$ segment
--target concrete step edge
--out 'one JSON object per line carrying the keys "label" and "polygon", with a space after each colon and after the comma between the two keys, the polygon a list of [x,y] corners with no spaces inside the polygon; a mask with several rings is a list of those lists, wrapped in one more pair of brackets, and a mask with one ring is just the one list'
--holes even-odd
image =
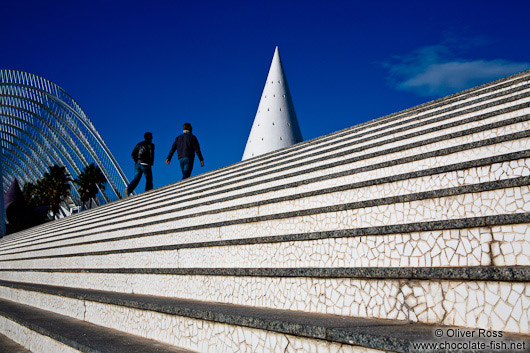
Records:
{"label": "concrete step edge", "polygon": [[[125,253],[152,252],[207,247],[214,247],[240,245],[248,245],[270,243],[289,242],[348,237],[360,237],[364,236],[398,234],[439,230],[488,227],[505,225],[524,224],[530,223],[530,213],[516,213],[481,217],[465,218],[447,220],[423,222],[349,229],[336,231],[328,231],[270,236],[211,241],[188,243],[160,246],[131,248],[125,249],[85,252],[73,254],[62,254],[42,256],[30,256],[13,259],[0,260],[0,264],[14,261],[91,256],[96,256]],[[156,233],[135,235],[89,242],[83,244],[90,244],[123,240],[160,234],[164,234],[164,231]],[[72,245],[50,247],[43,250],[66,247]]]}
{"label": "concrete step edge", "polygon": [[190,353],[191,351],[168,345],[163,343],[103,327],[55,313],[6,300],[0,298],[0,315],[35,332],[48,337],[80,351],[93,353],[97,352],[134,353],[159,353],[163,352],[180,353]]}
{"label": "concrete step edge", "polygon": [[[435,330],[440,329],[445,330],[452,329],[456,331],[457,327],[424,324],[390,320],[357,318],[332,315],[253,307],[240,305],[208,302],[186,299],[181,299],[73,288],[41,285],[27,285],[25,290],[41,292],[57,296],[114,305],[122,307],[156,312],[231,325],[240,326],[335,342],[361,346],[388,351],[403,352],[410,352],[413,343],[432,341],[435,337]],[[519,334],[504,334],[505,339],[516,341],[523,341],[530,345],[530,336]],[[0,300],[0,304],[4,304],[7,300]],[[0,310],[6,306],[0,305]]]}
{"label": "concrete step edge", "polygon": [[[169,188],[160,188],[153,192],[143,195],[143,197],[144,197],[157,198],[160,196],[160,192],[163,192],[163,190],[167,190]],[[88,214],[86,213],[82,214],[79,214],[72,218],[68,218],[68,220],[72,220],[74,218],[79,219]],[[112,203],[113,207],[119,207],[124,205],[121,203]],[[105,212],[110,211],[106,208],[110,208],[110,204],[102,207],[104,207],[105,208]],[[189,193],[189,187],[192,185],[188,183],[188,184],[185,191]],[[143,198],[142,199],[137,201],[145,203],[146,200]],[[97,208],[102,212],[103,212],[103,208]],[[134,200],[129,200],[129,205],[131,205],[131,201],[133,201]],[[61,221],[57,222],[54,223],[58,225]],[[234,178],[234,175],[231,175],[230,178]],[[311,163],[315,161],[310,161],[307,163]],[[443,121],[443,119],[440,120]],[[92,214],[94,213],[93,211]]]}

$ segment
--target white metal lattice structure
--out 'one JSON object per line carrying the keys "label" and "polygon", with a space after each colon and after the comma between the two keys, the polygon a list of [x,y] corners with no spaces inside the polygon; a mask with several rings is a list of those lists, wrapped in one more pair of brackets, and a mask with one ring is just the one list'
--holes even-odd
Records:
{"label": "white metal lattice structure", "polygon": [[280,57],[278,47],[276,47],[267,79],[253,124],[245,149],[242,160],[244,160],[283,148],[288,147],[299,142],[303,141],[302,136],[296,115]]}
{"label": "white metal lattice structure", "polygon": [[[0,74],[0,148],[3,173],[2,184],[4,193],[15,178],[22,184],[39,180],[51,165],[65,166],[74,179],[88,164],[93,163],[100,167],[108,182],[105,190],[99,190],[96,203],[101,204],[116,200],[121,197],[119,190],[123,190],[128,182],[123,172],[89,119],[74,99],[57,85],[43,78],[26,72],[1,69]],[[74,198],[79,196],[76,187],[71,187],[71,193]]]}

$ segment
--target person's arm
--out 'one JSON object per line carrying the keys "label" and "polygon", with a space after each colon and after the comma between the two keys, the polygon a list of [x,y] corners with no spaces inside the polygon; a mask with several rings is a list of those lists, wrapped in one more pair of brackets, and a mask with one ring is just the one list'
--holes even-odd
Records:
{"label": "person's arm", "polygon": [[152,146],[150,160],[150,165],[152,166],[154,163],[155,150],[155,146],[153,143]]}
{"label": "person's arm", "polygon": [[171,160],[174,153],[177,148],[177,140],[176,138],[172,146],[166,159],[166,164],[169,165]]}
{"label": "person's arm", "polygon": [[135,163],[137,162],[138,153],[139,145],[138,143],[133,150],[131,154],[131,156]]}
{"label": "person's arm", "polygon": [[200,146],[198,140],[194,135],[193,138],[193,146],[196,153],[200,161],[202,168],[204,165],[204,159],[200,150]]}

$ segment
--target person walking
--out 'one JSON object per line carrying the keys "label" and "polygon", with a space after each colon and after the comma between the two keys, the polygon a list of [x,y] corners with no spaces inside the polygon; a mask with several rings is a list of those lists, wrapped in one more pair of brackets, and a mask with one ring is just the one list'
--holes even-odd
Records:
{"label": "person walking", "polygon": [[132,151],[131,155],[135,163],[134,177],[127,187],[124,192],[124,197],[128,197],[130,193],[132,193],[138,184],[143,174],[145,174],[146,185],[145,186],[145,191],[151,190],[153,186],[152,166],[154,161],[155,146],[152,142],[153,137],[151,132],[146,132],[144,135],[144,141],[138,143]]}
{"label": "person walking", "polygon": [[204,161],[197,138],[192,133],[192,127],[190,123],[185,123],[183,126],[183,133],[176,138],[170,150],[166,160],[166,164],[169,165],[176,149],[183,176],[182,180],[190,177],[193,167],[195,155],[196,153],[203,168],[204,164]]}

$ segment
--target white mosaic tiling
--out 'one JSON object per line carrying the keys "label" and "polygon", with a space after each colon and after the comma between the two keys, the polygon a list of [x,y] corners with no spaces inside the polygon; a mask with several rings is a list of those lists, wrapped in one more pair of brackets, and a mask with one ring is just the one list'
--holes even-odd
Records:
{"label": "white mosaic tiling", "polygon": [[[418,122],[419,120],[424,119],[426,115],[459,104],[465,103],[476,99],[491,95],[491,93],[487,93],[487,94],[465,99],[457,100],[456,102],[420,112],[406,112],[402,114],[397,114],[383,123],[377,122],[375,124],[367,123],[360,132],[361,133],[370,132],[365,136],[371,136],[380,132],[374,131],[371,130],[383,128],[388,129],[393,127],[388,126],[404,120],[411,120],[400,125],[400,127],[405,127]],[[450,112],[440,113],[437,115],[445,115],[476,107],[476,106],[486,104],[492,101],[484,101],[472,104],[468,104],[463,107],[451,110]],[[355,138],[357,133],[354,131],[333,138],[339,145],[343,140],[350,141]],[[304,156],[305,147],[292,153],[296,159],[299,155]],[[516,84],[511,87],[499,90],[499,92],[516,87],[520,87],[524,85],[528,85],[528,82]],[[496,110],[498,106],[483,109],[480,113],[487,113]],[[290,152],[289,150],[278,153],[282,158],[289,157]],[[510,97],[529,90],[525,89],[519,92],[506,95],[505,97]],[[261,158],[254,162],[260,166]],[[314,150],[318,154],[321,150],[323,148]],[[252,165],[253,161],[249,161],[246,165]],[[225,173],[219,173],[219,177],[224,176]],[[512,104],[520,104],[516,102]]]}
{"label": "white mosaic tiling", "polygon": [[480,266],[492,265],[490,250],[491,236],[489,228],[471,228],[469,229],[419,232],[400,234],[360,236],[345,238],[332,238],[316,240],[248,245],[235,245],[220,247],[188,248],[180,250],[174,267],[238,268],[242,267],[263,268],[286,267],[395,267]]}
{"label": "white mosaic tiling", "polygon": [[525,213],[530,211],[530,189],[527,185],[522,187],[501,189],[436,198],[391,204],[304,216],[298,216],[286,219],[275,219],[254,223],[220,226],[220,234],[223,239],[228,239],[277,235],[359,228],[411,223],[487,216],[501,214]]}
{"label": "white mosaic tiling", "polygon": [[493,239],[492,248],[493,264],[497,266],[530,266],[530,228],[524,224],[518,224],[516,225],[508,225],[493,227],[492,232]]}
{"label": "white mosaic tiling", "polygon": [[[524,122],[512,125],[476,134],[474,134],[471,139],[470,136],[464,136],[450,142],[445,141],[438,143],[425,146],[415,149],[415,153],[421,152],[421,153],[441,148],[445,145],[452,146],[464,143],[467,141],[475,141],[478,139],[482,139],[519,131],[524,130],[528,130],[530,126],[530,122]],[[390,154],[372,159],[360,162],[359,165],[367,165],[391,159],[398,158],[402,155],[410,155],[412,151],[397,152],[397,157],[393,157],[394,154]],[[325,173],[331,173],[335,171],[342,171],[351,168],[349,164],[348,166],[341,166],[334,168],[327,169]],[[173,215],[165,215],[152,218],[154,220],[167,218]],[[372,151],[368,149],[360,153],[355,153],[355,155],[370,153]],[[510,117],[515,114],[519,114],[520,112],[505,114],[502,116]],[[102,230],[111,230],[117,226],[103,227]],[[130,224],[129,222],[125,221],[120,223],[120,226],[125,226]],[[143,214],[140,207],[136,216],[142,216]],[[397,147],[406,142],[400,141],[395,143]],[[373,150],[378,152],[382,147],[378,147]],[[435,132],[433,136],[439,136],[440,132]],[[295,169],[290,169],[282,174],[291,172]],[[460,127],[452,129],[455,131],[460,131]],[[113,217],[119,220],[119,213]],[[332,160],[328,160],[321,163],[327,163]],[[341,157],[336,160],[341,160],[345,157]],[[317,164],[311,164],[311,167],[315,166]],[[307,169],[307,167],[300,167],[303,169]],[[83,234],[88,231],[83,232],[78,233]],[[281,181],[277,183],[284,183]],[[269,173],[266,177],[269,177]]]}
{"label": "white mosaic tiling", "polygon": [[[76,247],[76,241],[95,240],[291,211],[472,184],[529,175],[529,163],[527,159],[331,194],[168,222],[152,226],[140,226],[133,230],[114,230],[119,227],[137,224],[119,215],[128,209],[136,209],[133,216],[163,221],[172,217],[299,193],[529,149],[530,139],[522,139],[431,158],[283,190],[194,208],[197,203],[316,177],[522,131],[530,130],[530,122],[524,122],[386,155],[245,188],[245,180],[258,181],[393,147],[507,119],[530,113],[528,108],[437,132],[428,132],[432,127],[512,106],[530,100],[526,98],[424,126],[337,150],[343,151],[419,131],[428,133],[405,141],[390,141],[382,146],[283,171],[275,171],[308,158],[324,156],[325,146],[307,146],[296,152],[284,152],[264,164],[275,163],[281,159],[283,163],[265,176],[254,178],[262,167],[261,160],[240,165],[252,166],[245,175],[233,179],[233,183],[217,190],[238,186],[239,190],[178,203],[187,210],[150,217],[155,212],[174,209],[171,202],[183,199],[177,185],[165,189],[155,201],[143,202],[153,196],[148,193],[132,200],[82,214],[72,223],[66,220],[20,234],[19,241],[0,241],[0,254],[20,245],[26,236],[31,250],[48,245],[73,244],[68,248],[33,253],[39,255],[114,249],[356,228],[502,214],[530,212],[530,189],[526,186],[321,214],[247,224],[232,225]],[[0,271],[0,279],[170,296],[361,317],[372,317],[530,333],[530,284],[486,281],[431,281],[245,277],[43,273],[13,273]],[[52,259],[0,262],[1,268],[216,267],[374,267],[503,266],[530,265],[530,226],[523,224],[469,229],[261,244]],[[369,351],[364,348],[338,345],[268,332],[94,303],[90,303],[1,287],[0,294],[13,300],[102,323],[108,320],[115,326],[153,338],[150,321],[156,322],[158,336],[182,346],[207,352],[307,351],[332,352]],[[53,239],[68,238],[61,232],[79,229],[74,235],[90,234],[92,221],[84,218],[99,215],[98,222],[121,221],[116,225],[103,225],[101,234],[52,243],[40,238],[53,229]],[[206,182],[214,182],[238,172],[239,166],[189,181],[186,188],[207,189]],[[427,112],[400,116],[362,131],[370,131],[416,115],[420,120]],[[335,138],[335,146],[354,141],[356,133]],[[54,352],[62,352],[64,348],[49,342],[43,344]],[[164,205],[155,210],[152,205]],[[22,333],[29,338],[33,333]]]}
{"label": "white mosaic tiling", "polygon": [[[201,352],[227,353],[246,352],[313,352],[324,353],[328,352],[361,353],[379,352],[381,351],[361,347],[341,344],[320,340],[306,338],[269,331],[213,322],[142,310],[88,301],[79,301],[86,309],[81,317],[75,317],[101,326],[111,328],[143,337],[156,340],[179,347]],[[46,294],[30,293],[27,296],[33,296],[32,302],[40,309],[55,311],[56,309],[51,301],[42,301],[38,299]],[[9,293],[0,287],[0,295],[4,298],[9,297]]]}
{"label": "white mosaic tiling", "polygon": [[[432,113],[433,110],[428,110],[420,113],[408,113],[395,115],[385,123],[376,123],[373,127],[369,122],[360,132],[362,133],[369,132],[373,129],[379,129],[404,119],[410,119],[414,117],[411,121],[404,123],[399,127],[405,127],[418,122],[424,115]],[[315,147],[311,145],[298,149],[294,153],[287,150],[279,153],[283,161],[289,160],[290,154],[294,154],[294,161],[298,161],[306,155],[304,150]],[[345,142],[349,142],[356,137],[356,132],[350,132],[342,136],[332,137],[335,145],[339,145]],[[222,170],[214,174],[208,176],[209,180],[213,180],[232,175],[238,168],[232,168],[226,171]],[[470,100],[474,100],[478,97],[465,99],[434,109],[435,111],[466,102]],[[478,105],[483,105],[487,102],[481,102],[479,103],[466,105],[465,107],[459,108],[445,114],[457,112],[466,109],[472,108]],[[262,167],[261,159],[246,162],[240,165],[247,167],[256,164],[260,170]],[[487,113],[496,110],[500,105],[488,108],[478,112],[481,113]],[[315,153],[319,153],[329,147],[322,147],[310,151],[309,156]],[[505,97],[508,97],[528,91],[528,89],[519,92],[510,94]],[[519,104],[525,101],[524,99],[513,103],[509,103],[509,105]],[[528,83],[518,83],[512,87],[519,87]],[[380,133],[376,131],[366,135],[367,137]],[[454,118],[451,121],[457,119],[470,116],[468,113],[467,115]],[[201,182],[192,180],[189,185],[200,183]],[[499,91],[504,91],[510,88],[506,88]],[[449,118],[444,121],[450,121]],[[488,93],[485,96],[492,94]]]}
{"label": "white mosaic tiling", "polygon": [[[164,296],[261,307],[366,318],[376,318],[468,327],[529,334],[530,302],[530,283],[517,283],[485,281],[409,280],[375,280],[319,278],[224,277],[220,276],[118,275],[92,275],[83,275],[81,280],[71,275],[61,277],[69,282],[62,284],[80,287],[93,286],[102,290],[130,292],[141,294]],[[63,298],[53,299],[51,295],[0,287],[0,296],[5,299],[24,302],[42,309],[55,311],[84,320],[91,315],[89,307],[96,304],[89,301],[81,301],[73,306],[84,310],[69,309]],[[114,306],[119,311],[130,310]],[[147,327],[151,324],[142,320]]]}
{"label": "white mosaic tiling", "polygon": [[[308,208],[320,207],[354,201],[361,201],[411,193],[433,190],[490,181],[500,180],[529,175],[529,159],[521,159],[515,161],[496,163],[492,165],[413,179],[328,194],[320,195],[314,197],[260,206],[259,208],[245,209],[220,213],[213,215],[182,220],[179,224],[191,225],[202,224],[206,222],[225,221],[231,219],[236,219],[260,215],[272,214]],[[125,240],[120,242],[104,243],[68,249],[60,249],[60,253],[73,253],[87,251],[107,250],[181,243],[180,237],[163,235],[153,237]],[[145,229],[126,230],[115,232],[105,232],[92,236],[87,236],[83,241],[97,240],[121,235],[140,234],[144,231],[169,228],[161,224]],[[79,243],[79,237],[74,239],[54,242],[53,245],[74,244]],[[262,198],[280,196],[282,191],[261,195]],[[287,193],[307,191],[308,185],[296,188]],[[42,255],[55,254],[59,250],[52,250],[38,253]],[[336,180],[326,182],[323,187],[335,186]],[[357,182],[353,175],[343,178],[350,182]],[[203,229],[199,233],[212,233],[212,229]],[[172,227],[178,227],[179,222],[172,222]],[[41,244],[23,250],[42,247]],[[194,208],[183,213],[196,212]],[[234,201],[244,202],[246,199],[239,199]],[[0,259],[14,257],[10,256],[5,257],[0,256]],[[215,234],[211,234],[213,239],[217,238]],[[344,184],[339,180],[337,184]],[[47,246],[50,243],[44,242]]]}
{"label": "white mosaic tiling", "polygon": [[[384,126],[387,124],[392,124],[400,119],[399,114],[390,119],[387,123],[375,125],[375,128],[379,128]],[[344,137],[339,137],[335,138],[337,143],[342,140],[350,141],[355,134],[354,132],[353,134],[349,134]],[[460,104],[474,98],[470,98],[468,99],[464,99],[456,103],[452,103],[442,107],[444,109],[455,104]],[[487,112],[495,110],[499,107],[503,107],[508,106],[505,104],[503,105],[499,105],[495,107],[488,108],[482,112]],[[430,110],[425,112],[419,113],[413,121],[416,122],[422,115],[430,113]],[[296,152],[296,160],[298,160],[303,153],[303,149]],[[212,173],[211,177],[222,176],[223,172],[222,171],[219,173]],[[463,109],[467,109],[476,105],[474,103],[463,108],[455,110],[456,111]],[[416,113],[405,113],[405,117],[408,119]],[[510,105],[518,104],[524,101],[524,99],[511,103],[507,103]],[[282,156],[285,160],[285,156],[289,154],[289,150],[285,152],[282,152]],[[520,94],[521,92],[525,92],[527,90],[516,93],[510,94],[509,96],[516,94]],[[232,169],[231,170],[226,172],[226,173],[230,174],[234,173]],[[370,130],[369,124],[367,124],[367,130],[362,130],[365,131]],[[524,84],[515,84],[519,87]],[[255,162],[251,161],[248,163],[250,165]],[[411,123],[407,123],[402,126],[406,126]],[[484,101],[478,104],[484,104]],[[461,118],[466,116],[456,117]],[[434,110],[440,109],[439,107]],[[506,90],[505,88],[501,90]],[[485,94],[489,95],[490,93]]]}
{"label": "white mosaic tiling", "polygon": [[0,294],[1,298],[46,310],[50,310],[59,314],[83,320],[85,313],[85,303],[82,301],[70,298],[35,292],[7,287],[0,287]]}
{"label": "white mosaic tiling", "polygon": [[[244,218],[251,215],[255,216],[259,215],[276,214],[280,210],[284,212],[319,207],[331,206],[337,204],[370,200],[393,196],[401,195],[474,184],[478,182],[486,182],[530,175],[530,159],[522,159],[513,161],[495,164],[490,166],[480,167],[428,176],[361,188],[327,194],[296,200],[280,202],[257,207],[248,215],[245,209],[229,213],[233,219]],[[149,246],[175,244],[168,241],[176,241],[175,237],[159,236],[110,242],[42,251],[37,252],[39,256],[96,251],[122,249]],[[77,244],[80,240],[76,238],[68,241],[55,242],[54,246],[65,244]],[[14,258],[21,255],[4,255],[0,254],[0,260]],[[226,213],[222,213],[215,216],[217,220],[221,221],[229,219],[224,217]],[[24,251],[40,248],[38,246],[24,247]],[[303,192],[308,188],[304,186],[293,190]],[[281,191],[272,193],[271,197],[279,196]],[[93,240],[93,238],[87,238],[82,241]],[[165,242],[160,242],[160,239],[165,239]],[[109,236],[105,234],[99,237]]]}
{"label": "white mosaic tiling", "polygon": [[[272,168],[266,176],[256,176],[262,172],[259,169],[255,172],[251,173],[249,172],[240,178],[242,179],[262,180],[269,177],[272,173],[279,176],[294,172],[306,170],[318,166],[327,165],[328,163],[339,162],[349,157],[359,156],[374,152],[379,152],[385,149],[395,147],[399,147],[412,142],[429,140],[429,138],[438,137],[445,134],[451,134],[464,130],[461,126],[452,128],[399,141],[388,140],[390,141],[382,146],[363,149],[363,152],[348,153],[347,156],[334,157],[319,161],[314,162],[308,165],[297,167],[292,167],[285,171],[274,172],[275,169],[288,167],[288,163],[282,164],[278,167]],[[452,146],[464,144],[464,143],[503,135],[509,133],[527,130],[527,122],[523,122],[509,126],[496,129],[498,133],[492,133],[492,130],[487,131],[475,134],[472,140],[468,136],[455,139],[451,145]],[[417,150],[404,152],[409,156],[415,153],[435,150],[440,148],[445,142],[432,144],[423,147]],[[516,112],[504,114],[502,116],[503,120],[507,118],[528,114],[528,108],[525,110],[520,110]],[[364,144],[344,148],[344,152],[348,151],[352,148],[363,146]],[[316,153],[315,157],[321,157],[324,155]],[[297,157],[294,164],[298,163],[301,160]],[[340,152],[341,150],[334,150],[334,153]],[[374,141],[366,142],[368,144]],[[235,178],[234,183],[238,180]]]}
{"label": "white mosaic tiling", "polygon": [[0,333],[8,337],[33,353],[79,353],[80,351],[54,340],[47,336],[42,335],[31,330],[24,326],[18,324],[1,316],[0,317]]}
{"label": "white mosaic tiling", "polygon": [[[529,82],[522,82],[491,92],[485,92],[474,97],[464,98],[460,98],[452,103],[446,103],[441,106],[429,108],[419,112],[412,110],[402,113],[395,114],[384,122],[377,121],[373,123],[367,122],[359,132],[361,133],[370,132],[369,136],[376,132],[371,130],[383,128],[389,129],[389,125],[402,121],[412,119],[412,121],[404,123],[400,126],[407,126],[425,118],[426,115],[438,112],[440,113],[437,115],[448,114],[475,107],[479,105],[484,105],[500,98],[490,99],[481,102],[470,104],[466,104],[464,107],[453,109],[449,112],[441,113],[441,110],[472,101],[485,98],[493,94],[511,89],[517,87],[527,86]],[[274,156],[278,155],[282,158],[293,154],[297,157],[304,154],[304,150],[313,146],[299,148],[294,152],[290,152],[290,150],[273,153],[269,156]],[[344,136],[331,137],[339,143],[342,139],[350,140],[356,137],[357,133],[357,128],[349,132],[339,133]],[[256,164],[260,167],[262,158],[248,161],[243,165],[250,166]],[[510,97],[525,92],[529,91],[525,89],[519,92],[508,94],[504,97]],[[230,170],[225,173],[221,172],[215,175],[220,177],[233,172]],[[492,108],[490,108],[484,112],[490,112]],[[317,154],[320,151],[316,150]]]}
{"label": "white mosaic tiling", "polygon": [[[471,113],[463,114],[456,118],[456,120],[461,120],[466,118],[496,111],[528,101],[530,98],[526,98],[513,102],[495,106]],[[400,146],[406,143],[419,140],[426,140],[430,138],[457,131],[462,131],[464,127],[455,128],[444,130],[434,133],[431,135],[427,134],[411,139],[407,142],[403,141],[386,144],[384,148],[388,146]],[[279,167],[289,166],[297,164],[305,155],[303,152],[299,151],[293,157],[292,159],[287,158],[282,158],[283,165]],[[523,108],[511,113],[503,114],[501,119],[505,119],[511,117],[520,116],[528,114],[528,108]],[[258,168],[254,171],[248,171],[243,178],[247,178],[259,179],[255,176],[260,173],[260,168]],[[448,120],[444,120],[430,126],[429,129],[425,129],[425,131],[429,131],[432,127],[444,124]],[[366,145],[379,140],[374,139],[359,144],[354,147]],[[346,147],[335,150],[335,152],[342,151],[348,151],[353,147]],[[310,152],[309,156],[316,154],[318,157],[320,151],[317,149]],[[313,165],[325,164],[330,161],[334,161],[336,159],[330,159],[327,161],[314,163]],[[343,141],[347,142],[355,140],[355,136],[350,136]],[[299,167],[297,168],[289,168],[290,171],[301,170],[307,167]],[[413,130],[408,128],[406,132],[396,133],[395,136],[407,134],[407,131],[411,131]],[[486,125],[488,124],[483,122],[479,122],[472,126]],[[381,150],[384,147],[376,147],[373,151]],[[368,153],[371,149],[364,150]],[[389,138],[388,137],[382,138],[383,140]]]}
{"label": "white mosaic tiling", "polygon": [[[510,188],[423,200],[326,213],[273,220],[224,226],[219,227],[221,239],[245,238],[322,231],[327,231],[420,222],[488,216],[499,214],[512,214],[530,211],[530,186]],[[114,267],[118,266],[135,267],[168,267],[164,265],[169,259],[173,267],[178,257],[178,252],[174,250],[160,253],[152,252],[100,255],[55,259],[14,260],[0,263],[1,268],[36,268],[101,267]],[[468,255],[472,247],[466,243],[461,245],[456,240],[439,244],[447,249],[441,253],[439,262],[433,254],[430,259],[420,260],[435,266],[456,266],[452,253],[465,254],[461,247],[469,249]],[[194,231],[195,238],[187,238],[191,241],[199,241],[218,240],[218,238],[206,238],[204,233]],[[510,257],[507,245],[503,245],[504,257]],[[482,256],[477,252],[474,257],[482,262]],[[523,242],[520,249],[527,249],[528,245]],[[466,264],[473,260],[457,260]],[[179,236],[185,236],[186,232],[181,232]],[[405,248],[412,248],[412,244],[405,246]],[[525,252],[519,257],[524,258]],[[405,252],[404,256],[411,256]],[[520,252],[513,256],[519,256]]]}

